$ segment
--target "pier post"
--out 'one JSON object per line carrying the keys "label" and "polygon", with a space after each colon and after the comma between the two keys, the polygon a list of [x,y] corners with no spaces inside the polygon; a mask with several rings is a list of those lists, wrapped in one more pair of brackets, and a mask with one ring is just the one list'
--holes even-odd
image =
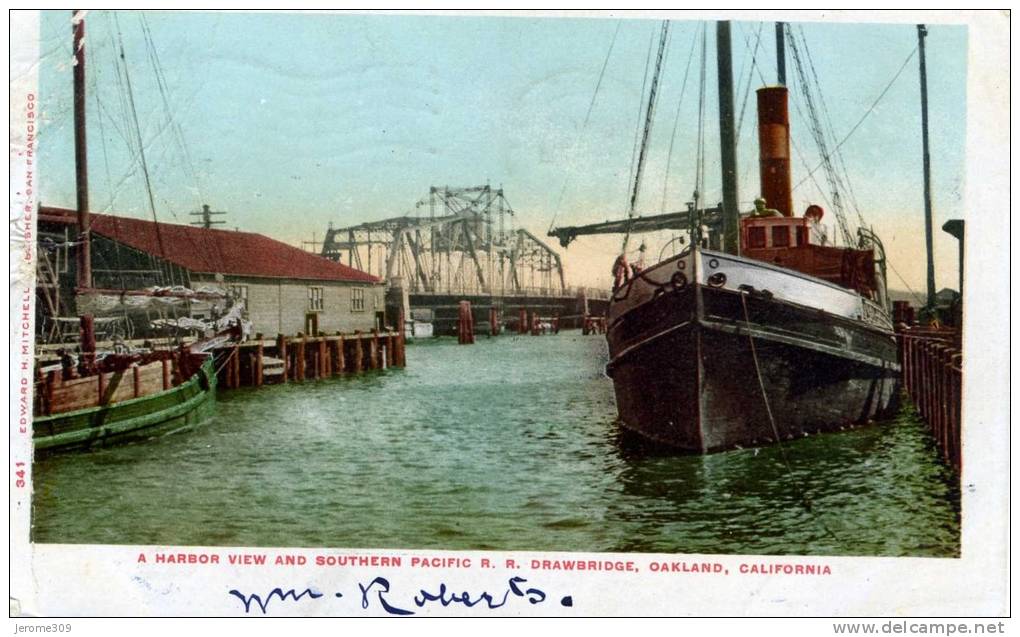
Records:
{"label": "pier post", "polygon": [[459,344],[470,344],[474,343],[474,335],[473,316],[470,301],[459,301],[458,328],[458,340]]}
{"label": "pier post", "polygon": [[406,343],[404,330],[400,329],[397,334],[397,348],[395,354],[395,365],[402,368],[406,366],[406,358],[405,347]]}
{"label": "pier post", "polygon": [[255,378],[255,383],[256,387],[262,387],[264,379],[263,372],[264,346],[263,342],[260,338],[256,349]]}
{"label": "pier post", "polygon": [[345,348],[345,341],[343,336],[338,334],[337,344],[336,342],[337,356],[334,367],[338,375],[343,375],[346,371]]}
{"label": "pier post", "polygon": [[386,367],[393,367],[396,359],[395,347],[396,337],[394,333],[388,332],[386,339]]}
{"label": "pier post", "polygon": [[363,366],[363,351],[362,336],[360,331],[356,330],[354,337],[354,349],[353,372],[356,374],[361,373]]}
{"label": "pier post", "polygon": [[287,341],[283,334],[278,334],[277,341],[277,355],[283,362],[283,373],[281,377],[281,382],[286,383],[288,379],[289,366],[288,362]]}
{"label": "pier post", "polygon": [[328,367],[328,358],[327,345],[325,337],[320,336],[318,342],[318,361],[319,365],[318,370],[318,378],[325,378],[329,376]]}
{"label": "pier post", "polygon": [[295,366],[296,368],[296,380],[301,381],[305,380],[306,368],[305,351],[306,340],[303,335],[299,334],[300,338],[297,345]]}
{"label": "pier post", "polygon": [[232,383],[231,388],[236,388],[240,386],[240,350],[239,345],[234,345],[231,357],[231,361],[230,365],[232,374],[231,375],[231,381]]}
{"label": "pier post", "polygon": [[527,310],[523,308],[519,309],[518,334],[523,335],[527,333]]}
{"label": "pier post", "polygon": [[377,329],[373,328],[371,332],[371,336],[369,342],[369,346],[368,369],[377,369],[379,366],[379,338]]}

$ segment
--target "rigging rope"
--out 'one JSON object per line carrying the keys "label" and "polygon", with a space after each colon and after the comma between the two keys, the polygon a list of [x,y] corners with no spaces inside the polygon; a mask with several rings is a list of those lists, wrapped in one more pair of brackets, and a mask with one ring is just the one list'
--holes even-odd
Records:
{"label": "rigging rope", "polygon": [[661,209],[664,213],[666,209],[672,155],[682,106],[689,74],[690,67],[693,60],[695,48],[698,42],[699,34],[696,33],[692,39],[688,60],[685,69],[673,127],[671,135],[665,171],[665,177],[663,187],[663,193]]}
{"label": "rigging rope", "polygon": [[810,131],[821,156],[830,193],[832,206],[837,222],[837,226],[845,245],[849,247],[853,245],[853,236],[850,230],[840,191],[840,183],[839,176],[832,164],[831,156],[819,114],[802,58],[795,31],[787,26],[787,31],[790,35],[789,42],[798,79],[798,87],[804,99],[809,116],[808,121]]}
{"label": "rigging rope", "polygon": [[[138,147],[151,211],[156,235],[162,259],[166,262],[166,251],[157,217],[150,177],[144,151],[144,145],[139,124],[128,70],[123,45],[123,39],[116,13],[114,13],[120,47],[120,57],[124,63],[123,68],[127,85],[128,95],[135,130],[137,137]],[[175,285],[172,266],[168,271],[170,284]]]}
{"label": "rigging rope", "polygon": [[143,36],[146,42],[147,48],[166,115],[171,128],[172,135],[182,155],[189,172],[195,184],[199,205],[204,199],[201,184],[179,122],[174,117],[173,110],[170,106],[168,94],[169,90],[153,39],[144,13],[140,13]]}
{"label": "rigging rope", "polygon": [[621,255],[626,253],[631,231],[631,221],[634,217],[636,204],[639,194],[644,162],[647,154],[648,144],[654,120],[654,115],[657,99],[657,90],[662,68],[665,47],[669,33],[669,21],[665,19],[662,23],[654,73],[652,77],[652,82],[649,89],[648,102],[645,112],[644,124],[634,177],[633,186],[628,209],[628,223],[621,251]]}
{"label": "rigging rope", "polygon": [[650,34],[645,70],[643,76],[643,81],[638,106],[637,119],[635,127],[635,134],[632,151],[632,156],[628,175],[627,184],[628,191],[630,190],[633,178],[634,168],[638,151],[638,147],[642,129],[640,124],[645,102],[645,89],[647,85],[649,71],[651,64],[651,56],[654,40],[654,31]]}
{"label": "rigging rope", "polygon": [[[894,84],[913,57],[917,52],[917,46],[911,52],[889,82],[850,130],[839,142],[834,148],[833,152],[838,151],[850,138],[867,118],[875,109],[878,104],[884,97]],[[794,186],[795,189],[801,185],[819,169],[823,166],[823,162],[819,162],[815,167],[808,171],[808,176],[804,178]]]}
{"label": "rigging rope", "polygon": [[[760,46],[762,30],[765,23],[759,23],[758,31],[756,35],[754,48],[751,57],[751,64],[748,70],[747,81],[743,94],[741,108],[737,123],[736,139],[740,140],[741,131],[752,82],[753,71],[757,68],[757,61],[756,56]],[[745,37],[745,47],[749,49],[749,44]]]}
{"label": "rigging rope", "polygon": [[[789,475],[793,472],[785,447],[780,435],[772,412],[758,358],[754,338],[751,334],[751,325],[746,300],[748,292],[741,289],[740,295],[745,323],[745,327],[748,331],[748,338],[756,375],[768,418],[783,462]],[[800,502],[808,512],[813,512],[813,504],[802,489],[798,489]],[[813,517],[825,532],[838,541],[838,536],[819,518]]]}
{"label": "rigging rope", "polygon": [[[615,44],[622,22],[618,21],[612,39],[598,77],[590,104],[587,111],[577,138],[574,144],[574,149],[578,146],[583,135],[590,120],[609,60]],[[555,223],[572,174],[568,172],[556,202],[551,222],[549,228],[550,232],[555,227]]]}
{"label": "rigging rope", "polygon": [[690,217],[691,245],[701,244],[701,201],[704,185],[705,151],[706,146],[705,137],[706,70],[707,66],[707,25],[704,25],[702,31],[700,64],[697,139],[695,167],[695,189],[693,195],[694,204],[693,213]]}

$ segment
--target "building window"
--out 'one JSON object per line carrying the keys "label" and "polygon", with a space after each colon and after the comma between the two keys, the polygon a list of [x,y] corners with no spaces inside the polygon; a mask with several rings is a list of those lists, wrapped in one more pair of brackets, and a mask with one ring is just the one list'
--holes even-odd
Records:
{"label": "building window", "polygon": [[351,312],[361,312],[365,310],[364,288],[352,288],[351,293]]}
{"label": "building window", "polygon": [[240,303],[243,309],[247,310],[248,294],[248,285],[228,285],[229,296],[235,301]]}
{"label": "building window", "polygon": [[323,294],[323,287],[308,287],[309,305],[309,311],[320,311],[324,309]]}

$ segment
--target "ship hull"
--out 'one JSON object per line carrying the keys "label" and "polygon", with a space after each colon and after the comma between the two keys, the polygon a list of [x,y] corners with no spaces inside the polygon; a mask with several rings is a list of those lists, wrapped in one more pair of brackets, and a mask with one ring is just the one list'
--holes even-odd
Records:
{"label": "ship hull", "polygon": [[160,436],[197,425],[212,415],[215,403],[216,375],[210,355],[189,379],[180,385],[161,392],[100,406],[36,417],[33,422],[33,444],[37,457],[57,452],[107,446]]}
{"label": "ship hull", "polygon": [[[659,444],[695,454],[765,444],[849,427],[883,417],[895,409],[899,374],[896,344],[891,331],[875,323],[783,299],[760,287],[699,284],[710,273],[698,271],[700,253],[685,271],[694,279],[683,286],[667,285],[647,298],[638,300],[611,321],[608,335],[611,357],[607,371],[613,379],[620,421],[625,428]],[[778,281],[785,273],[773,269],[755,282]],[[799,281],[796,285],[814,285],[813,281]],[[645,281],[654,287],[654,276]]]}

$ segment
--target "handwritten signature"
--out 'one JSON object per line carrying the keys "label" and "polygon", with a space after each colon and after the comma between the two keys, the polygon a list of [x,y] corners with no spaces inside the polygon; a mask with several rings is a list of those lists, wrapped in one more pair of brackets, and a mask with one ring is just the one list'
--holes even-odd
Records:
{"label": "handwritten signature", "polygon": [[[506,589],[495,595],[485,591],[477,593],[451,591],[445,583],[440,583],[435,591],[420,589],[409,603],[394,601],[391,596],[391,585],[389,580],[383,577],[376,577],[367,584],[359,583],[361,609],[369,609],[374,599],[387,614],[402,616],[415,615],[416,611],[409,608],[411,603],[419,609],[438,604],[444,607],[459,605],[468,608],[478,607],[488,610],[501,608],[513,600],[525,600],[532,605],[545,603],[548,596],[543,590],[527,585],[528,580],[519,576],[512,576],[507,582]],[[310,587],[299,592],[295,589],[274,588],[265,595],[246,594],[232,588],[228,593],[240,600],[247,614],[260,609],[263,615],[268,614],[269,604],[275,600],[282,602],[298,602],[306,597],[310,600],[319,600],[327,595]],[[571,595],[560,598],[560,606],[570,607],[574,604]],[[343,594],[336,591],[334,598],[342,598]]]}

